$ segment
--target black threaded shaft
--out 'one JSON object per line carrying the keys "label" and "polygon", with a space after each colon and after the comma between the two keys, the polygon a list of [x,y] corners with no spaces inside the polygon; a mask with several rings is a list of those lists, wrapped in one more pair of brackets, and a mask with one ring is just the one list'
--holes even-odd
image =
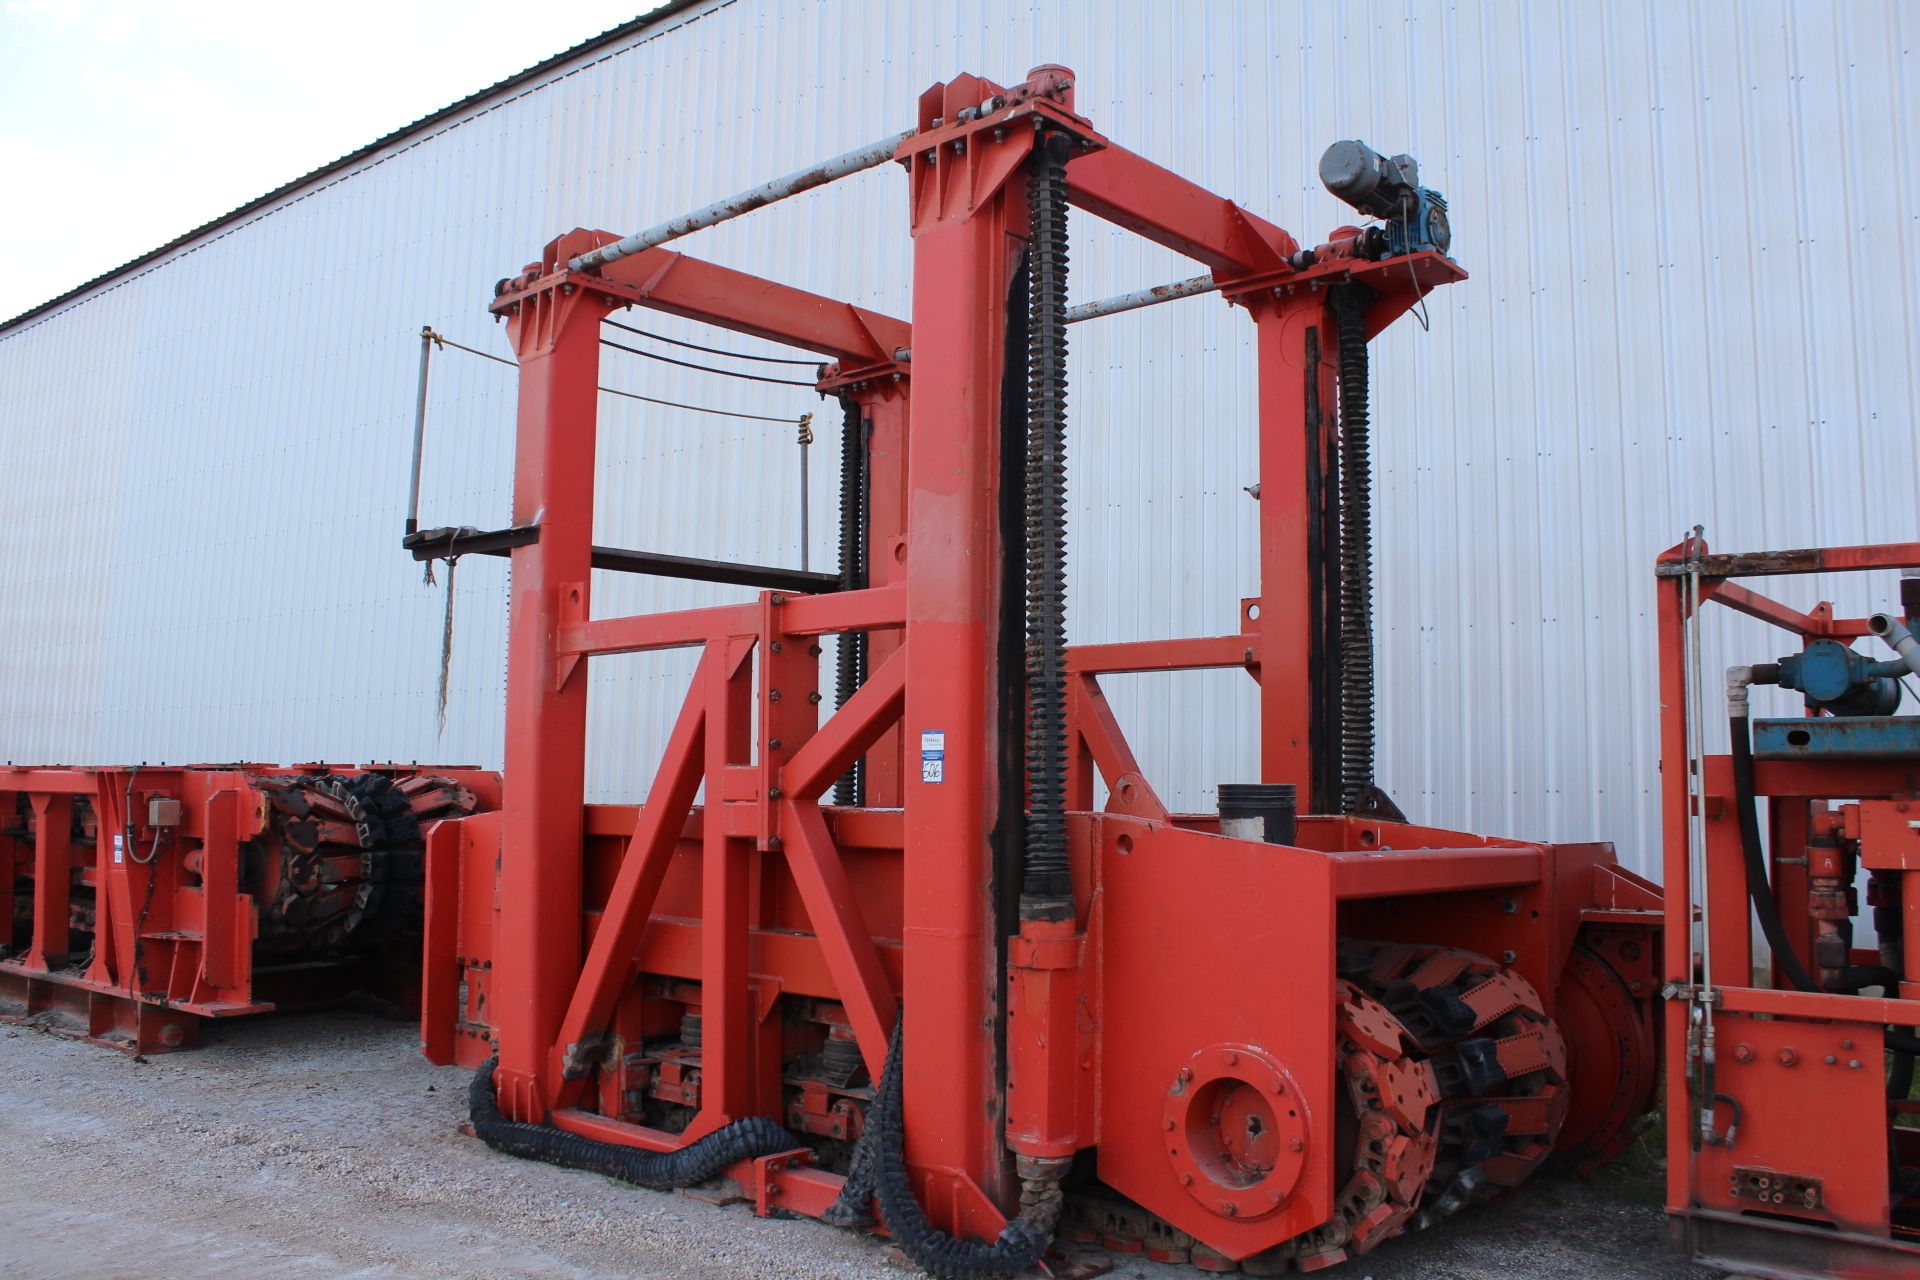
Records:
{"label": "black threaded shaft", "polygon": [[[862,410],[853,399],[842,398],[843,420],[841,439],[839,570],[843,590],[855,590],[867,586],[868,498],[867,446]],[[836,670],[836,706],[844,705],[864,683],[867,675],[867,636],[865,632],[844,632],[838,640]],[[864,760],[856,760],[834,786],[833,804],[847,806],[864,804]]]}
{"label": "black threaded shaft", "polygon": [[1347,285],[1335,290],[1330,300],[1337,321],[1339,353],[1340,507],[1340,795],[1342,811],[1353,812],[1362,791],[1375,783],[1375,677],[1372,637],[1373,559],[1370,506],[1369,356],[1365,328],[1365,308],[1372,295],[1363,285]]}
{"label": "black threaded shaft", "polygon": [[1072,884],[1066,844],[1065,792],[1067,760],[1065,675],[1066,441],[1066,318],[1068,263],[1066,169],[1071,143],[1064,135],[1052,134],[1038,140],[1030,163],[1028,191],[1032,241],[1029,295],[1028,401],[1025,480],[1027,736],[1026,765],[1029,792],[1022,916],[1052,917],[1072,912]]}

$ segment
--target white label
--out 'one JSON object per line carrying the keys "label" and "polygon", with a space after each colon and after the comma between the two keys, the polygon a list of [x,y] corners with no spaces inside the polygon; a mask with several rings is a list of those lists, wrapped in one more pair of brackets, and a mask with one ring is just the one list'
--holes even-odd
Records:
{"label": "white label", "polygon": [[923,731],[921,737],[922,772],[921,779],[923,783],[937,784],[944,782],[944,731]]}
{"label": "white label", "polygon": [[123,833],[116,832],[113,837],[113,860],[116,865],[122,865],[124,860],[124,837]]}

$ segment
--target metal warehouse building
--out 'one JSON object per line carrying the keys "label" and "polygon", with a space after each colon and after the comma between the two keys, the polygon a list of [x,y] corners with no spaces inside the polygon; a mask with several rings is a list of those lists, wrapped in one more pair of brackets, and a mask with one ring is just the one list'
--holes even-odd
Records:
{"label": "metal warehouse building", "polygon": [[[1399,324],[1375,346],[1381,781],[1412,817],[1493,833],[1616,840],[1629,866],[1656,869],[1652,559],[1697,521],[1725,551],[1912,537],[1920,292],[1920,14],[1909,5],[1419,3],[985,3],[954,9],[863,0],[699,0],[617,29],[392,135],[0,328],[0,760],[36,762],[382,759],[501,762],[506,562],[469,557],[455,574],[449,706],[437,710],[446,592],[401,551],[420,326],[504,357],[509,349],[485,312],[494,284],[572,226],[629,231],[909,125],[919,91],[961,70],[1007,81],[1046,61],[1076,69],[1079,106],[1105,133],[1317,242],[1352,214],[1320,189],[1314,163],[1340,137],[1411,152],[1451,203],[1455,254],[1473,278],[1433,296],[1429,330]],[[1070,632],[1076,642],[1224,632],[1255,579],[1253,328],[1244,313],[1200,297],[1072,330]],[[600,543],[797,566],[802,559],[796,418],[823,405],[806,388],[726,380],[609,350],[603,381],[648,396],[784,419],[762,424],[604,397]],[[887,167],[685,240],[685,251],[895,314],[907,314],[909,249],[903,181]],[[1110,684],[1115,710],[1171,802],[1210,808],[1214,783],[1253,777],[1254,709],[1238,672],[1129,677]],[[514,372],[451,350],[433,366],[422,524],[508,524]],[[679,701],[691,657],[635,654],[596,665],[590,798],[637,798]],[[1073,289],[1087,300],[1193,274],[1192,264],[1075,213]],[[743,598],[736,588],[599,574],[597,610],[630,612]],[[812,565],[832,563],[834,458],[823,443],[811,469]],[[1716,618],[1715,645],[1751,660],[1760,634]],[[655,318],[671,336],[740,350],[741,339]]]}

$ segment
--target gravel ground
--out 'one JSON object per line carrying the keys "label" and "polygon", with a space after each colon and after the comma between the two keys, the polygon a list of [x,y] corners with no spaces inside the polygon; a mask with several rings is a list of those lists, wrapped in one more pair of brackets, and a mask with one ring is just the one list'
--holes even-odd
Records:
{"label": "gravel ground", "polygon": [[[725,1208],[500,1156],[458,1132],[467,1075],[420,1059],[411,1027],[358,1014],[333,1012],[248,1020],[208,1032],[201,1050],[145,1060],[15,1027],[0,1029],[0,1267],[4,1277],[510,1277],[788,1277],[905,1280],[912,1272],[875,1243],[813,1223],[757,1220],[743,1204]],[[1616,1176],[1585,1184],[1549,1177],[1501,1205],[1486,1207],[1325,1275],[1338,1280],[1707,1279],[1713,1274],[1675,1259],[1645,1183]],[[1196,1270],[1123,1261],[1112,1274],[1134,1280],[1200,1280]]]}

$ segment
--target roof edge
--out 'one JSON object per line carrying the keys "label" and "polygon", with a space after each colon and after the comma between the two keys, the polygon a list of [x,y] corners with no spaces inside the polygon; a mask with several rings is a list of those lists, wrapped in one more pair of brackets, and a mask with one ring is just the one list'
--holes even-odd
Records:
{"label": "roof edge", "polygon": [[318,181],[352,167],[400,141],[434,128],[467,112],[480,103],[538,79],[572,61],[633,36],[710,0],[667,0],[635,18],[582,41],[546,59],[373,140],[366,145],[295,178],[140,255],[0,323],[0,335],[63,306],[104,285],[137,270],[228,225],[244,219]]}

